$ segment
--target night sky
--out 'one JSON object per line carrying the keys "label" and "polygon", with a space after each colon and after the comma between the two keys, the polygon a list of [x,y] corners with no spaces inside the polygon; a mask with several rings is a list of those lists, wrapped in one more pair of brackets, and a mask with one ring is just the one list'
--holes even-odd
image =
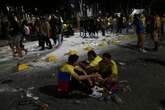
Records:
{"label": "night sky", "polygon": [[[164,5],[165,7],[165,0],[87,0],[83,0],[89,5],[94,3],[97,2],[101,5],[103,9],[107,11],[111,11],[126,10],[127,8],[131,9],[132,8],[147,8],[151,3],[151,1],[152,1],[152,7],[161,8],[161,10],[165,10]],[[58,9],[65,7],[66,7],[66,4],[70,1],[78,1],[76,0],[0,0],[0,5],[8,4],[12,5],[17,6],[23,5],[28,8],[33,8],[37,7],[41,9],[49,10]]]}

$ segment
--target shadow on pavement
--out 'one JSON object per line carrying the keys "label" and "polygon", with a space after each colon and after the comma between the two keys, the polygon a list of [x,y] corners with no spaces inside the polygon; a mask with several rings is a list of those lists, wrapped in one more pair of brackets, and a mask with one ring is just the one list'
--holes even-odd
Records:
{"label": "shadow on pavement", "polygon": [[121,44],[117,45],[122,48],[127,48],[133,50],[137,50],[137,45],[128,43],[123,45]]}
{"label": "shadow on pavement", "polygon": [[165,43],[161,43],[160,45],[164,47],[165,47]]}
{"label": "shadow on pavement", "polygon": [[165,99],[163,100],[161,100],[160,103],[164,108],[165,106]]}
{"label": "shadow on pavement", "polygon": [[145,50],[149,52],[154,51],[153,48],[151,48],[145,47]]}
{"label": "shadow on pavement", "polygon": [[88,98],[88,96],[84,94],[78,93],[61,93],[57,91],[57,86],[55,85],[46,85],[48,86],[41,87],[39,88],[39,92],[49,96],[52,96],[56,98],[60,98],[61,100],[61,98],[68,99],[81,99]]}
{"label": "shadow on pavement", "polygon": [[151,58],[141,58],[140,60],[150,63],[161,64],[159,65],[165,66],[165,61],[159,59]]}
{"label": "shadow on pavement", "polygon": [[9,79],[2,81],[1,84],[8,84],[13,82],[13,80]]}
{"label": "shadow on pavement", "polygon": [[[127,48],[133,50],[137,50],[138,49],[136,44],[127,43],[126,45],[119,44],[118,46],[122,48]],[[151,48],[145,47],[145,50],[149,51],[153,51],[153,49]]]}

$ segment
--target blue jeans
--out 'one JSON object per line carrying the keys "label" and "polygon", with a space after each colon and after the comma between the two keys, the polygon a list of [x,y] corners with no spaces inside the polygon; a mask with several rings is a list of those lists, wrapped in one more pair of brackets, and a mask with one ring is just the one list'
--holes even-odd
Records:
{"label": "blue jeans", "polygon": [[56,37],[58,42],[58,46],[60,46],[61,45],[63,41],[63,37],[62,34],[57,34]]}

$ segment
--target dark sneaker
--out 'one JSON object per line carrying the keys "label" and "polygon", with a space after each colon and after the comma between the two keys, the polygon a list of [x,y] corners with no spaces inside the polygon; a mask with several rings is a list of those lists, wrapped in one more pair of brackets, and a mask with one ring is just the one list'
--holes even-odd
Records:
{"label": "dark sneaker", "polygon": [[52,49],[52,47],[48,47],[48,49]]}
{"label": "dark sneaker", "polygon": [[39,48],[39,51],[43,51],[44,49],[45,48],[41,48],[40,50]]}

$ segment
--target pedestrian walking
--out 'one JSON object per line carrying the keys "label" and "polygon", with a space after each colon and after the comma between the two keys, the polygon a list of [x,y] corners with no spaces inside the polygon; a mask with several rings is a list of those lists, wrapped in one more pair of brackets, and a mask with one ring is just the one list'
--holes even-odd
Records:
{"label": "pedestrian walking", "polygon": [[39,50],[44,50],[45,48],[45,43],[47,43],[49,47],[47,48],[50,49],[52,48],[52,45],[49,39],[48,35],[50,30],[50,26],[48,20],[47,22],[46,18],[42,18],[41,23],[41,28],[40,26],[41,30],[41,40],[42,38],[41,43],[41,47],[43,47]]}
{"label": "pedestrian walking", "polygon": [[154,42],[154,50],[157,51],[158,49],[160,36],[161,28],[161,21],[159,15],[156,15],[154,19],[154,35],[153,36],[154,40],[153,38]]}
{"label": "pedestrian walking", "polygon": [[42,45],[41,31],[41,22],[39,18],[37,18],[34,25],[36,34],[38,41],[38,47],[41,47]]}
{"label": "pedestrian walking", "polygon": [[22,57],[22,52],[21,43],[22,35],[23,37],[22,32],[21,23],[17,16],[12,16],[11,20],[11,24],[10,31],[11,29],[11,34],[13,37],[11,43],[12,41],[11,46],[13,53],[14,51],[13,55],[15,58],[16,55],[14,54],[18,53],[18,56],[21,57]]}
{"label": "pedestrian walking", "polygon": [[165,13],[162,18],[162,26],[163,30],[162,28],[163,31],[164,36],[165,34]]}
{"label": "pedestrian walking", "polygon": [[144,53],[147,51],[144,49],[144,33],[145,29],[144,31],[144,26],[141,20],[140,19],[139,15],[135,15],[134,17],[134,21],[133,24],[134,24],[137,36],[138,37],[137,46],[139,50],[140,51]]}

